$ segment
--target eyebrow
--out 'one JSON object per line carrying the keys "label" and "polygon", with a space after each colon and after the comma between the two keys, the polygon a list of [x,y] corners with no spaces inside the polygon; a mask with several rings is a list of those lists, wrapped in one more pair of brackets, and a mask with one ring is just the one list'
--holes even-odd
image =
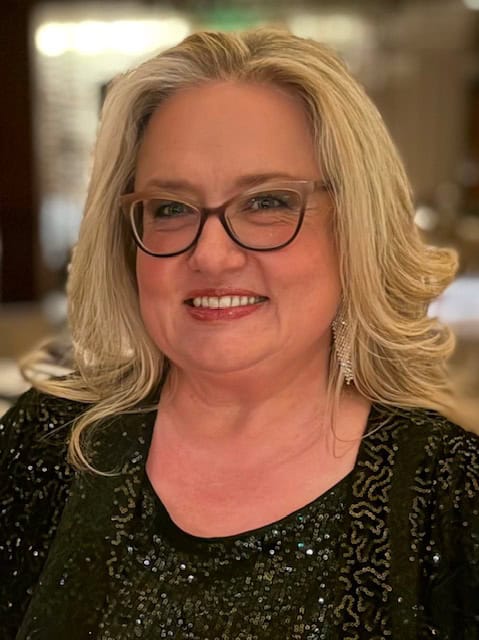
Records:
{"label": "eyebrow", "polygon": [[[263,183],[269,180],[280,178],[294,181],[296,180],[305,179],[283,172],[268,172],[270,173],[250,174],[241,176],[234,181],[233,187],[248,187]],[[149,188],[153,187],[158,188],[173,189],[187,189],[191,191],[195,191],[198,190],[194,184],[186,179],[176,180],[167,180],[159,178],[152,178],[145,183],[145,188]]]}

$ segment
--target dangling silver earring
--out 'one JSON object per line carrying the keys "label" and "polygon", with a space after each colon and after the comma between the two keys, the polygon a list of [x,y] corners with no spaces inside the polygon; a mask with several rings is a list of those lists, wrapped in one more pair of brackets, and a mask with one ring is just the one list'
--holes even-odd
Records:
{"label": "dangling silver earring", "polygon": [[348,324],[344,316],[344,313],[341,306],[336,316],[332,323],[333,341],[338,361],[346,383],[348,386],[352,382],[354,377],[353,372],[351,358],[351,342],[348,330]]}

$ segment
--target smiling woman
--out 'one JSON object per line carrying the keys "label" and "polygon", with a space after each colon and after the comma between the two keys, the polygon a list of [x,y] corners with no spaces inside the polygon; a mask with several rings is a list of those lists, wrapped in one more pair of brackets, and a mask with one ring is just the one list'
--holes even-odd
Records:
{"label": "smiling woman", "polygon": [[[200,383],[220,388],[231,383],[233,393],[258,393],[257,376],[263,380],[262,395],[277,398],[296,373],[306,381],[326,381],[331,338],[330,327],[339,304],[340,292],[339,273],[331,221],[331,197],[317,185],[323,184],[309,124],[300,100],[282,90],[266,84],[225,81],[184,89],[167,99],[153,114],[145,130],[137,159],[134,188],[144,193],[146,185],[161,178],[180,185],[182,176],[188,176],[189,187],[167,196],[166,201],[177,202],[185,192],[196,202],[224,211],[223,218],[210,214],[191,229],[183,223],[155,218],[153,228],[148,210],[144,205],[140,250],[137,254],[136,267],[140,307],[146,330],[159,349],[176,365],[177,377],[183,372],[201,372]],[[226,310],[218,309],[221,297],[248,297],[248,304]],[[151,255],[153,246],[168,255],[182,253],[176,260],[158,260],[158,254]],[[245,184],[247,179],[256,183],[254,189],[238,193],[238,183]],[[209,300],[193,308],[184,302],[197,298]],[[256,176],[266,176],[263,184]],[[227,205],[217,206],[228,197]],[[249,369],[257,368],[254,377]],[[281,175],[291,176],[288,182]]]}
{"label": "smiling woman", "polygon": [[417,233],[407,180],[393,145],[374,107],[332,52],[320,44],[269,28],[236,34],[198,33],[114,81],[105,102],[85,214],[69,280],[70,318],[76,366],[71,376],[35,383],[0,424],[4,572],[1,627],[6,638],[191,639],[287,639],[477,638],[479,439],[450,420],[460,415],[445,370],[453,344],[450,330],[426,314],[429,305],[455,276],[455,253],[425,246]]}

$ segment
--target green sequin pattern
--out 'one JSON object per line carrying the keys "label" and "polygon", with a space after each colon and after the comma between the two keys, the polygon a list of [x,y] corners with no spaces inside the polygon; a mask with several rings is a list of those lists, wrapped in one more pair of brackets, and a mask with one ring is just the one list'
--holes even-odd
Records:
{"label": "green sequin pattern", "polygon": [[5,640],[110,640],[174,638],[180,640],[361,640],[435,638],[446,640],[479,640],[479,439],[431,411],[373,407],[353,472],[316,500],[273,524],[233,536],[205,539],[188,534],[177,527],[154,492],[144,470],[154,422],[154,413],[118,416],[95,433],[95,464],[102,469],[121,468],[117,476],[107,477],[75,472],[66,463],[66,445],[71,424],[84,406],[30,390],[0,421],[0,506],[2,527],[0,537],[0,639]]}

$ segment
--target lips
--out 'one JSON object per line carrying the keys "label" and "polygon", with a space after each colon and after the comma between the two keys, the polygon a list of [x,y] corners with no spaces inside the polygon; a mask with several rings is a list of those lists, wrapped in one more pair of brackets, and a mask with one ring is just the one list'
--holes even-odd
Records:
{"label": "lips", "polygon": [[196,308],[223,309],[242,307],[255,304],[258,304],[267,300],[267,298],[263,296],[249,296],[230,295],[226,296],[198,296],[191,299],[187,299],[185,303]]}
{"label": "lips", "polygon": [[267,296],[261,295],[254,291],[241,289],[226,289],[204,289],[191,291],[188,296],[184,301],[194,317],[198,319],[230,319],[242,317],[252,312],[269,299]]}
{"label": "lips", "polygon": [[190,306],[217,309],[251,305],[260,303],[268,300],[267,296],[262,295],[254,291],[243,289],[225,289],[227,288],[215,289],[210,288],[194,290],[189,293],[184,303]]}

